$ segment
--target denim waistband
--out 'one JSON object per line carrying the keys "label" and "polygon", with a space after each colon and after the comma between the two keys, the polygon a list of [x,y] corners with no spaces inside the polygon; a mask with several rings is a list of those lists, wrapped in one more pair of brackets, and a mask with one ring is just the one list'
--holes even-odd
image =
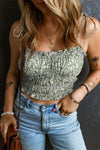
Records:
{"label": "denim waistband", "polygon": [[[33,107],[37,108],[39,110],[40,109],[44,109],[45,107],[45,111],[46,110],[50,109],[48,110],[55,108],[57,110],[58,110],[57,106],[59,102],[53,104],[47,105],[37,103],[33,101],[22,93],[21,92],[21,97],[20,97],[22,101],[26,104],[27,108],[29,105],[29,104]],[[19,92],[17,95],[17,99],[19,96]]]}

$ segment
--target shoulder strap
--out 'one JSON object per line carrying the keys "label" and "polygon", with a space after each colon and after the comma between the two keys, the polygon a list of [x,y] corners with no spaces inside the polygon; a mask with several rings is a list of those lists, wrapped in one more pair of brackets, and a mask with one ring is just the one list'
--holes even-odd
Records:
{"label": "shoulder strap", "polygon": [[[80,24],[80,28],[79,26],[80,30],[81,30],[84,19],[85,19],[85,29],[86,29],[83,43],[83,47],[82,45],[83,49],[84,49],[86,41],[86,37],[93,37],[96,33],[97,27],[96,29],[96,24],[93,18],[86,13],[82,13],[83,17]],[[93,21],[95,29],[93,34],[91,35],[89,35],[87,30],[88,20],[89,18]]]}

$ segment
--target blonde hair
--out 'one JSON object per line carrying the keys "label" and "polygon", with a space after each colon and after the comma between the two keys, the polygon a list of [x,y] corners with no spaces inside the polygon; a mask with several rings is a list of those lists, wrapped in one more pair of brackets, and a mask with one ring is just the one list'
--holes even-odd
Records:
{"label": "blonde hair", "polygon": [[[78,22],[82,12],[82,8],[80,3],[79,0],[44,0],[47,6],[56,16],[62,30],[62,37],[65,44],[65,46],[67,42],[67,46],[71,44],[79,45],[79,44],[75,36],[75,30],[79,31],[79,26]],[[22,39],[24,39],[25,44],[26,48],[30,48],[32,53],[34,50],[35,43],[37,36],[37,29],[38,25],[42,24],[43,20],[43,15],[41,11],[37,8],[36,8],[31,0],[18,0],[19,5],[24,24],[24,35]]]}

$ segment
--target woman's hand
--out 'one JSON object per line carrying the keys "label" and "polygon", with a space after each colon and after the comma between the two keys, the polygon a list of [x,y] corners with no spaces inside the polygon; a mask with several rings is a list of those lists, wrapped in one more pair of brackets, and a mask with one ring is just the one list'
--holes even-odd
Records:
{"label": "woman's hand", "polygon": [[16,127],[17,129],[17,125],[16,120],[14,116],[10,114],[5,114],[7,115],[2,116],[0,122],[0,131],[4,139],[5,144],[7,139],[6,140],[6,136],[8,128],[8,126],[12,124],[15,131],[17,131]]}
{"label": "woman's hand", "polygon": [[74,102],[70,97],[69,95],[65,97],[66,98],[61,99],[59,103],[58,104],[58,109],[60,109],[61,114],[66,116],[73,112],[77,110],[79,106],[79,104]]}

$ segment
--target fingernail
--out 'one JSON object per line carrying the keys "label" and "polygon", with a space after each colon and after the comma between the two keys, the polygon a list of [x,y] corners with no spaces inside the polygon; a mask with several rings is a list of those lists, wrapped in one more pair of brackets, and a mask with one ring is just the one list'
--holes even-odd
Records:
{"label": "fingernail", "polygon": [[4,141],[5,145],[7,142],[8,141]]}
{"label": "fingernail", "polygon": [[17,129],[14,130],[17,131]]}

